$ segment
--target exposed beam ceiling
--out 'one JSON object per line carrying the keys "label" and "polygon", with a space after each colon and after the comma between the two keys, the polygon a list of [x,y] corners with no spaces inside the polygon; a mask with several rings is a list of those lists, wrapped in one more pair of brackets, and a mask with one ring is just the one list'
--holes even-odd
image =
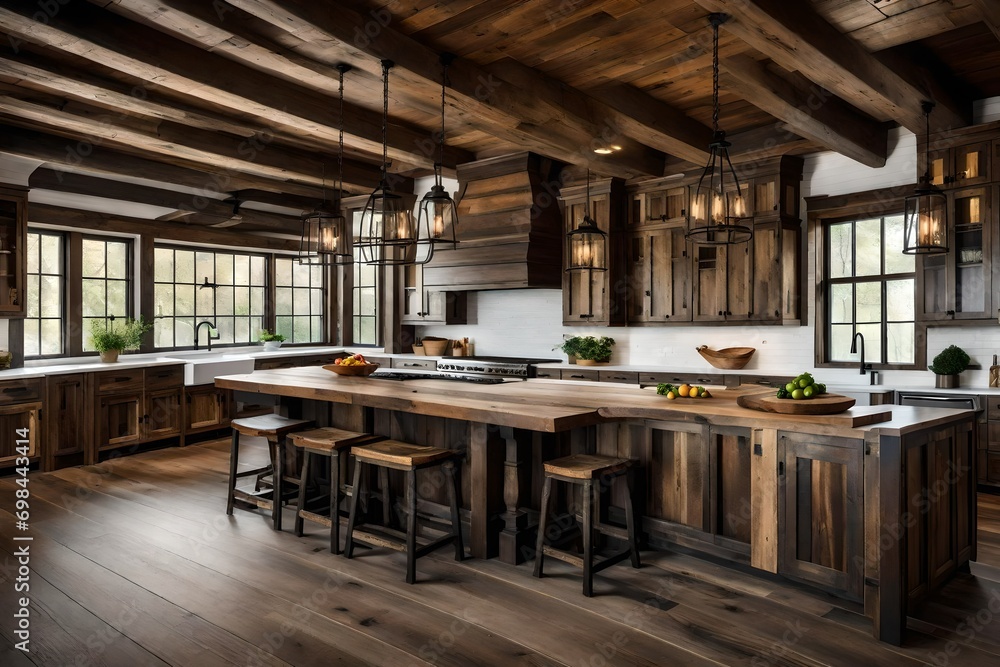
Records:
{"label": "exposed beam ceiling", "polygon": [[996,36],[1000,40],[1000,4],[994,0],[973,0],[973,4],[977,6],[982,15],[982,18],[984,22]]}

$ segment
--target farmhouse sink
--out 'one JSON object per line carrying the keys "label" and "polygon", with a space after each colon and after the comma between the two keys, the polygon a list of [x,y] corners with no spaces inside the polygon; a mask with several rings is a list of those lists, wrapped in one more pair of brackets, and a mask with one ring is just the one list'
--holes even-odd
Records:
{"label": "farmhouse sink", "polygon": [[234,374],[249,373],[254,370],[254,359],[246,354],[238,354],[230,352],[199,350],[163,354],[163,357],[184,360],[184,385],[189,386],[211,384],[217,376]]}

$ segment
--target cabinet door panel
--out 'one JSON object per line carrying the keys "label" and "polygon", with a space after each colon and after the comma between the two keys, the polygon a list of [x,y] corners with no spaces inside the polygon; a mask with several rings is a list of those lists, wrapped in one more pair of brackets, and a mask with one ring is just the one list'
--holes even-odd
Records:
{"label": "cabinet door panel", "polygon": [[753,320],[773,321],[782,319],[781,311],[785,296],[783,293],[780,236],[780,223],[775,222],[754,225],[753,252],[753,283],[754,297],[751,311]]}
{"label": "cabinet door panel", "polygon": [[5,317],[23,315],[25,306],[27,225],[26,218],[27,199],[26,190],[20,191],[3,188],[0,191],[0,243],[6,252],[0,254],[0,317]]}
{"label": "cabinet door panel", "polygon": [[651,321],[691,321],[690,299],[691,283],[690,260],[684,235],[684,229],[679,226],[651,233],[649,240],[650,270],[649,279],[649,312]]}
{"label": "cabinet door panel", "polygon": [[54,458],[82,453],[86,449],[87,439],[86,417],[93,407],[87,402],[86,389],[86,376],[82,374],[71,375],[51,376],[47,379],[45,411],[47,469],[58,467]]}
{"label": "cabinet door panel", "polygon": [[129,395],[113,395],[101,397],[98,402],[98,448],[111,448],[140,442],[142,438],[140,417],[142,413],[141,396]]}
{"label": "cabinet door panel", "polygon": [[144,436],[148,441],[180,435],[182,424],[181,397],[183,390],[179,388],[147,392],[146,400],[146,410],[144,422],[145,430]]}
{"label": "cabinet door panel", "polygon": [[191,431],[223,427],[228,420],[228,406],[222,390],[210,386],[206,388],[189,389],[186,396],[187,430]]}
{"label": "cabinet door panel", "polygon": [[726,249],[718,246],[695,246],[695,310],[693,316],[694,321],[719,321],[724,319],[725,315],[726,271]]}
{"label": "cabinet door panel", "polygon": [[[0,434],[4,434],[0,439],[0,467],[13,466],[20,455],[17,450],[19,440],[28,440],[28,457],[35,457],[40,455],[39,446],[41,439],[39,424],[39,412],[42,407],[40,403],[29,403],[27,404],[0,406]],[[27,438],[22,438],[20,434],[26,434]]]}
{"label": "cabinet door panel", "polygon": [[751,266],[753,258],[752,250],[754,243],[750,242],[732,246],[726,248],[726,262],[727,268],[726,283],[725,318],[731,321],[749,320],[752,316],[753,308],[753,272]]}

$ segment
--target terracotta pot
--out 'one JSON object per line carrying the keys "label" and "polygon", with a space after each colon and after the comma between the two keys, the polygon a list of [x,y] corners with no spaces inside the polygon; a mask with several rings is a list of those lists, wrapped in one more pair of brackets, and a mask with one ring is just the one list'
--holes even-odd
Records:
{"label": "terracotta pot", "polygon": [[114,349],[109,349],[111,350],[102,351],[99,353],[102,362],[107,363],[112,363],[117,362],[120,350]]}
{"label": "terracotta pot", "polygon": [[946,375],[936,374],[935,377],[936,380],[935,385],[936,388],[958,388],[960,385],[960,375],[956,374],[950,375]]}
{"label": "terracotta pot", "polygon": [[601,365],[605,365],[610,362],[606,360],[604,361],[600,361],[589,359],[579,359],[579,357],[576,361],[577,365],[588,366]]}

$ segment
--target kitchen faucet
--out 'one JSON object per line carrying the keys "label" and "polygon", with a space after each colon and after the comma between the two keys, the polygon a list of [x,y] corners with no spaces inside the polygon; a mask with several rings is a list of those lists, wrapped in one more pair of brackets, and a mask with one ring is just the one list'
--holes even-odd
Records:
{"label": "kitchen faucet", "polygon": [[872,365],[865,362],[865,343],[863,334],[861,332],[857,332],[853,338],[850,353],[854,354],[858,352],[858,341],[860,338],[860,374],[864,375],[867,371],[871,371],[871,384],[875,385],[875,372],[872,368]]}
{"label": "kitchen faucet", "polygon": [[[194,342],[194,349],[197,350],[199,349],[198,341],[201,327],[206,324],[209,328],[207,342],[207,350],[211,352],[212,346],[212,341],[220,339],[220,335],[214,323],[207,321],[201,321],[196,327]],[[213,330],[216,331],[215,335],[211,335]]]}

